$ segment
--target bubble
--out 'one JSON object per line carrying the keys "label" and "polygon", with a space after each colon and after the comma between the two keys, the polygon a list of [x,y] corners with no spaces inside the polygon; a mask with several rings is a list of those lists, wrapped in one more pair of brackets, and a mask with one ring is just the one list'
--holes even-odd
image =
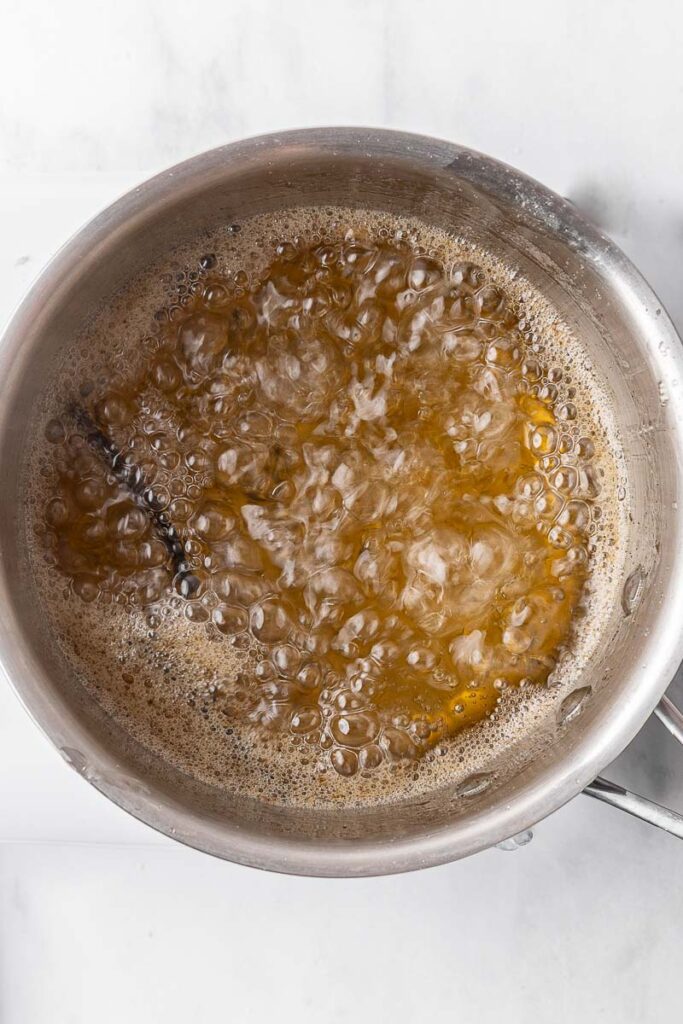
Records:
{"label": "bubble", "polygon": [[364,746],[372,741],[377,737],[380,726],[376,715],[368,712],[358,712],[336,716],[331,720],[330,727],[335,739],[339,744],[356,748]]}
{"label": "bubble", "polygon": [[126,502],[121,502],[109,507],[106,513],[106,522],[108,530],[115,535],[123,538],[134,539],[142,537],[148,531],[149,521],[143,510]]}
{"label": "bubble", "polygon": [[212,611],[212,620],[218,630],[225,636],[233,636],[244,631],[247,627],[249,623],[249,618],[246,611],[239,606],[233,605],[220,605]]}
{"label": "bubble", "polygon": [[522,654],[529,650],[534,639],[524,630],[518,627],[510,627],[503,632],[503,642],[506,648],[513,654]]}
{"label": "bubble", "polygon": [[408,272],[407,279],[408,288],[416,292],[429,288],[441,281],[443,277],[443,271],[439,263],[426,257],[418,257],[411,262]]}
{"label": "bubble", "polygon": [[321,666],[313,662],[308,662],[300,669],[297,675],[297,680],[302,688],[309,690],[313,690],[320,687],[322,680],[322,671]]}
{"label": "bubble", "polygon": [[[191,598],[200,595],[203,587],[202,580],[194,574],[184,571],[178,574],[175,581],[176,588],[179,594],[185,598]],[[157,549],[160,555],[160,549]]]}
{"label": "bubble", "polygon": [[511,370],[519,365],[521,358],[521,350],[517,339],[513,337],[503,337],[496,339],[494,343],[488,346],[486,350],[486,359],[488,363],[505,370]]}
{"label": "bubble", "polygon": [[263,557],[258,547],[254,542],[237,530],[233,530],[226,539],[212,544],[211,555],[211,566],[214,571],[223,570],[240,570],[246,573],[259,573],[263,567]]}
{"label": "bubble", "polygon": [[111,393],[96,404],[96,414],[98,419],[107,425],[114,427],[122,427],[128,425],[134,416],[135,410],[132,402],[125,397],[119,394]]}
{"label": "bubble", "polygon": [[622,607],[625,615],[630,616],[635,609],[642,595],[645,573],[641,565],[639,565],[630,573],[625,582],[622,592]]}
{"label": "bubble", "polygon": [[47,424],[44,430],[44,434],[47,440],[53,444],[59,444],[63,442],[66,436],[65,430],[62,422],[58,419],[51,419]]}
{"label": "bubble", "polygon": [[381,622],[379,614],[374,609],[366,609],[358,612],[349,618],[337,634],[335,646],[342,649],[356,641],[360,641],[367,644],[378,632]]}
{"label": "bubble", "polygon": [[477,796],[489,789],[494,779],[493,775],[485,773],[480,773],[470,777],[459,785],[456,790],[456,796],[469,798]]}
{"label": "bubble", "polygon": [[601,487],[597,474],[597,470],[590,463],[579,468],[578,481],[578,491],[584,497],[590,499],[594,499],[600,495]]}
{"label": "bubble", "polygon": [[558,711],[557,719],[559,725],[565,725],[577,717],[581,712],[592,692],[592,688],[589,686],[576,689],[563,700]]}
{"label": "bubble", "polygon": [[101,478],[94,477],[83,480],[75,487],[74,496],[76,502],[83,510],[94,510],[99,508],[103,505],[106,495],[106,486],[104,482]]}
{"label": "bubble", "polygon": [[65,501],[60,498],[54,498],[49,503],[46,510],[46,520],[49,525],[56,527],[65,525],[69,520],[69,509]]}
{"label": "bubble", "polygon": [[554,520],[561,512],[564,502],[560,494],[550,489],[546,489],[536,498],[534,506],[538,515],[545,520]]}
{"label": "bubble", "polygon": [[539,399],[544,402],[553,403],[556,401],[558,394],[558,389],[553,383],[549,383],[542,386],[539,391]]}
{"label": "bubble", "polygon": [[595,454],[595,447],[593,441],[589,438],[580,438],[577,443],[577,453],[580,458],[587,461],[593,458]]}
{"label": "bubble", "polygon": [[194,473],[200,473],[205,472],[211,467],[211,460],[208,452],[198,449],[193,451],[188,452],[185,457],[185,462],[188,468]]}
{"label": "bubble", "polygon": [[358,488],[347,494],[344,500],[344,505],[350,513],[362,523],[369,523],[381,519],[385,513],[395,510],[397,499],[381,481],[367,481],[360,484]]}
{"label": "bubble", "polygon": [[279,671],[287,675],[294,675],[301,661],[301,656],[298,650],[292,644],[284,644],[274,647],[272,657],[273,662]]}
{"label": "bubble", "polygon": [[540,379],[542,375],[542,369],[538,361],[531,359],[526,359],[522,365],[522,374],[528,381],[536,381]]}
{"label": "bubble", "polygon": [[332,751],[330,758],[332,766],[340,775],[349,777],[354,775],[358,769],[358,757],[356,753],[349,749],[337,748]]}
{"label": "bubble", "polygon": [[267,497],[274,484],[272,472],[269,462],[269,452],[264,446],[256,448],[243,442],[237,442],[219,452],[216,464],[216,479],[227,488],[242,487],[248,493],[261,498]]}
{"label": "bubble", "polygon": [[170,502],[170,495],[168,489],[163,486],[155,484],[154,489],[148,488],[144,493],[144,499],[151,508],[158,510],[162,510],[166,508]]}
{"label": "bubble", "polygon": [[548,455],[555,451],[558,441],[557,431],[552,426],[546,425],[539,425],[532,430],[530,437],[530,447],[533,452],[538,455]]}
{"label": "bubble", "polygon": [[80,599],[87,603],[89,603],[96,600],[100,592],[100,587],[99,582],[96,577],[84,575],[74,576],[73,585],[74,591]]}
{"label": "bubble", "polygon": [[192,517],[189,524],[192,530],[204,540],[213,541],[226,539],[234,530],[237,524],[237,519],[229,506],[215,502],[207,501],[202,504]]}
{"label": "bubble", "polygon": [[165,356],[159,356],[152,365],[152,379],[155,385],[163,392],[170,393],[175,391],[181,383],[182,377],[180,369],[173,359]]}
{"label": "bubble", "polygon": [[226,325],[218,316],[206,313],[192,315],[180,326],[178,333],[179,351],[189,371],[202,376],[217,368],[220,364],[227,350],[228,342],[228,334]]}
{"label": "bubble", "polygon": [[569,548],[573,540],[572,534],[558,526],[553,526],[548,533],[548,538],[550,542],[554,547],[563,548]]}
{"label": "bubble", "polygon": [[294,710],[291,715],[290,726],[292,732],[298,735],[302,735],[312,733],[319,730],[321,722],[321,718],[319,710],[314,707],[301,707]]}
{"label": "bubble", "polygon": [[586,531],[590,523],[590,508],[585,502],[577,500],[567,501],[558,516],[558,522],[562,527],[571,528],[578,531]]}
{"label": "bubble", "polygon": [[506,300],[504,295],[498,287],[489,284],[484,286],[476,293],[476,297],[480,316],[487,318],[498,318],[505,311],[506,305]]}
{"label": "bubble", "polygon": [[381,738],[381,745],[390,759],[395,761],[414,760],[417,756],[417,749],[408,735],[402,730],[390,727],[384,729]]}
{"label": "bubble", "polygon": [[267,438],[271,436],[273,432],[273,423],[271,418],[263,412],[257,411],[252,411],[246,413],[241,416],[237,424],[237,429],[240,434],[248,437]]}
{"label": "bubble", "polygon": [[286,640],[290,635],[292,628],[292,622],[286,609],[276,598],[268,598],[254,605],[251,610],[249,620],[251,630],[256,639],[264,643],[276,643]]}
{"label": "bubble", "polygon": [[520,478],[516,481],[515,488],[516,493],[528,500],[535,498],[542,494],[544,487],[544,482],[542,477],[538,473],[533,473]]}
{"label": "bubble", "polygon": [[373,770],[379,767],[384,759],[384,755],[382,749],[378,745],[373,743],[366,746],[359,751],[358,758],[360,768],[364,770]]}
{"label": "bubble", "polygon": [[559,491],[571,494],[577,490],[579,479],[578,471],[573,467],[569,466],[562,466],[554,475],[552,479],[553,486]]}
{"label": "bubble", "polygon": [[218,283],[207,287],[204,291],[204,301],[209,308],[214,310],[219,309],[227,304],[230,296],[228,289]]}
{"label": "bubble", "polygon": [[262,682],[272,681],[277,678],[277,671],[271,662],[267,661],[263,661],[256,665],[254,672],[257,678]]}
{"label": "bubble", "polygon": [[196,603],[186,604],[184,610],[184,614],[188,621],[195,623],[205,623],[209,621],[210,615],[209,611],[202,604]]}
{"label": "bubble", "polygon": [[413,668],[422,671],[430,671],[435,667],[437,660],[435,653],[425,646],[413,646],[406,656],[407,663]]}

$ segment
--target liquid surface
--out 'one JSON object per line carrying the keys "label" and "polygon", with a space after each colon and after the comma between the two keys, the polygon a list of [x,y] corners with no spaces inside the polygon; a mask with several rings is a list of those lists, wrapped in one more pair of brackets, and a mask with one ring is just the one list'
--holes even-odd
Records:
{"label": "liquid surface", "polygon": [[[519,306],[472,261],[451,261],[402,233],[337,228],[322,238],[280,241],[260,270],[223,269],[220,252],[207,251],[177,284],[173,300],[157,312],[154,331],[138,343],[130,360],[64,395],[44,429],[49,451],[40,468],[45,485],[36,526],[51,572],[69,583],[62,601],[117,624],[116,652],[91,640],[101,659],[117,662],[115,678],[95,684],[101,698],[128,722],[156,713],[183,726],[195,717],[222,736],[232,758],[287,741],[314,769],[344,777],[379,775],[390,765],[416,763],[464,729],[492,716],[506,691],[547,685],[571,651],[594,564],[600,483],[593,423],[583,414],[561,364],[550,363]],[[194,686],[178,666],[198,650]],[[177,729],[167,724],[164,744],[181,746]]]}

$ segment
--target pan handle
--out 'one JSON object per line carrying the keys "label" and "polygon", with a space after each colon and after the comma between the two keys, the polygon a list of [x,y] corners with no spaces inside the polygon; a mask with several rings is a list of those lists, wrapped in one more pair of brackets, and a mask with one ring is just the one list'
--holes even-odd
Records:
{"label": "pan handle", "polygon": [[655,713],[660,720],[674,737],[683,745],[683,714],[665,693],[655,709]]}
{"label": "pan handle", "polygon": [[[584,793],[618,808],[668,832],[677,837],[683,839],[683,815],[653,802],[599,776],[584,789]],[[655,714],[676,739],[683,745],[683,714],[665,694],[655,710]]]}

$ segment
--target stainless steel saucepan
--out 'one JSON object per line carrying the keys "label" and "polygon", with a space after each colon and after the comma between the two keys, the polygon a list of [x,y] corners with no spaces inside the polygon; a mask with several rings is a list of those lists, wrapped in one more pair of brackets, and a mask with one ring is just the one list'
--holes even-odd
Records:
{"label": "stainless steel saucepan", "polygon": [[[201,850],[245,864],[293,873],[351,876],[405,871],[462,857],[515,837],[583,790],[683,836],[683,817],[598,778],[654,711],[682,742],[683,717],[663,694],[683,657],[683,347],[658,299],[621,251],[582,218],[572,205],[520,173],[488,157],[442,141],[388,131],[334,128],[283,133],[229,145],[180,164],[131,192],[90,222],[51,262],[18,310],[0,346],[0,476],[3,486],[0,508],[0,657],[7,675],[34,719],[72,765],[113,801],[150,825]],[[512,745],[508,761],[462,784],[377,809],[306,810],[272,806],[203,785],[162,764],[134,742],[84,694],[52,642],[26,565],[20,469],[34,404],[61,349],[70,342],[80,325],[132,276],[184,238],[267,210],[319,204],[373,208],[414,216],[473,238],[514,267],[549,299],[587,347],[594,368],[607,385],[625,450],[632,502],[623,598],[613,610],[598,649],[575,692],[549,702],[545,719]]]}

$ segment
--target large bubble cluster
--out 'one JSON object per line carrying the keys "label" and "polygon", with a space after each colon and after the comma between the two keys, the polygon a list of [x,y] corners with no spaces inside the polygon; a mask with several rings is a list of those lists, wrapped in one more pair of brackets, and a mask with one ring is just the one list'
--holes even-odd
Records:
{"label": "large bubble cluster", "polygon": [[[121,367],[113,379],[81,390],[78,400],[130,469],[123,482],[68,411],[48,423],[54,483],[44,516],[50,556],[79,599],[142,609],[152,624],[159,615],[180,616],[242,654],[243,670],[214,689],[212,698],[228,721],[275,731],[321,755],[342,777],[373,771],[384,763],[410,760],[493,712],[506,688],[546,683],[568,642],[589,570],[589,535],[599,489],[591,439],[580,435],[576,409],[559,367],[545,366],[505,294],[471,263],[449,268],[405,239],[349,236],[314,243],[283,242],[265,273],[223,275],[212,252],[178,285],[175,300],[157,314],[154,333],[144,340],[142,369]],[[194,586],[175,570],[150,508],[162,511],[181,539]],[[131,473],[138,480],[138,496],[130,492]]]}

